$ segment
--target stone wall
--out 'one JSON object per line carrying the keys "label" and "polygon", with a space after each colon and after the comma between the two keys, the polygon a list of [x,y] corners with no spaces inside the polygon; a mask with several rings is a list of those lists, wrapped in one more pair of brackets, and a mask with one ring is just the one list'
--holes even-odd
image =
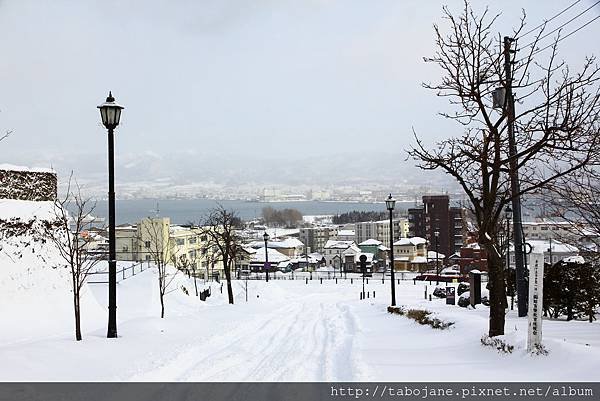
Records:
{"label": "stone wall", "polygon": [[56,173],[49,171],[35,171],[0,169],[0,199],[9,199],[33,201],[54,201],[57,196],[57,178]]}

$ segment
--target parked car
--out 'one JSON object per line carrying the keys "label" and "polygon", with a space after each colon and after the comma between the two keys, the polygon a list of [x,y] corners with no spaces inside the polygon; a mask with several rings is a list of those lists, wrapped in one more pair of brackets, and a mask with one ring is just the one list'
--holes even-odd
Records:
{"label": "parked car", "polygon": [[463,282],[468,281],[468,277],[461,275],[459,271],[445,268],[441,271],[439,275],[433,270],[427,271],[415,277],[416,280],[427,281],[453,282],[455,280],[458,282]]}

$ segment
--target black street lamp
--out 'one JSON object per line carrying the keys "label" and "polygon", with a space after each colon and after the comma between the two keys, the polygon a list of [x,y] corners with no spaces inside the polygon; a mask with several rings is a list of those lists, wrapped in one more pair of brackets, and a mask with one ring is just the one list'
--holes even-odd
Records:
{"label": "black street lamp", "polygon": [[109,338],[117,338],[116,299],[116,255],[115,222],[115,203],[114,180],[114,130],[119,124],[121,115],[121,111],[124,107],[116,103],[110,91],[105,103],[99,106],[102,122],[108,131],[108,164],[109,180],[108,203],[109,225],[109,285],[108,308],[109,314],[107,336]]}
{"label": "black street lamp", "polygon": [[267,243],[270,237],[269,236],[267,232],[265,231],[263,235],[264,242],[265,246],[265,265],[264,265],[266,273],[266,282],[270,281],[269,280],[269,267],[270,269],[268,258],[268,252]]}
{"label": "black street lamp", "polygon": [[436,284],[439,284],[439,277],[440,273],[439,268],[439,231],[436,230],[434,233],[435,238],[436,258]]}
{"label": "black street lamp", "polygon": [[390,255],[391,285],[391,306],[396,306],[395,287],[394,261],[393,238],[393,212],[395,205],[395,200],[390,193],[386,201],[386,207],[389,212],[390,241]]}

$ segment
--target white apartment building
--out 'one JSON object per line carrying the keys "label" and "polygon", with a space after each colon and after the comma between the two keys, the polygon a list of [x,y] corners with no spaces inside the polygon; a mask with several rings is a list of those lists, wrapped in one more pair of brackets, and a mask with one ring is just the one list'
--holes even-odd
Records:
{"label": "white apartment building", "polygon": [[[355,242],[361,243],[369,239],[374,239],[380,241],[385,246],[389,248],[391,246],[390,241],[390,231],[389,220],[379,220],[381,221],[360,222],[355,224]],[[394,227],[394,242],[401,238],[406,238],[408,235],[409,227],[408,220],[404,218],[392,220]]]}

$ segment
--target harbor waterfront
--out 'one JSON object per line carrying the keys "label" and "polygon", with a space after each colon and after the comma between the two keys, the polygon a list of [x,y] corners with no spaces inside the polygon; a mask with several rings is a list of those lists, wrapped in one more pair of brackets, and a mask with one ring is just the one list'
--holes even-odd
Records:
{"label": "harbor waterfront", "polygon": [[[265,202],[233,200],[192,199],[170,200],[142,199],[138,200],[116,200],[116,218],[117,224],[135,223],[146,217],[159,215],[170,218],[172,223],[176,224],[197,223],[206,217],[209,210],[218,206],[219,204],[229,210],[235,211],[240,218],[246,221],[261,217],[263,207],[271,207],[278,210],[287,208],[299,210],[303,215],[333,215],[353,211],[386,211],[384,202],[378,203],[349,202],[337,201],[309,201]],[[106,201],[98,200],[93,215],[103,218],[107,217]],[[399,201],[397,209],[401,213],[415,205],[415,201]]]}

